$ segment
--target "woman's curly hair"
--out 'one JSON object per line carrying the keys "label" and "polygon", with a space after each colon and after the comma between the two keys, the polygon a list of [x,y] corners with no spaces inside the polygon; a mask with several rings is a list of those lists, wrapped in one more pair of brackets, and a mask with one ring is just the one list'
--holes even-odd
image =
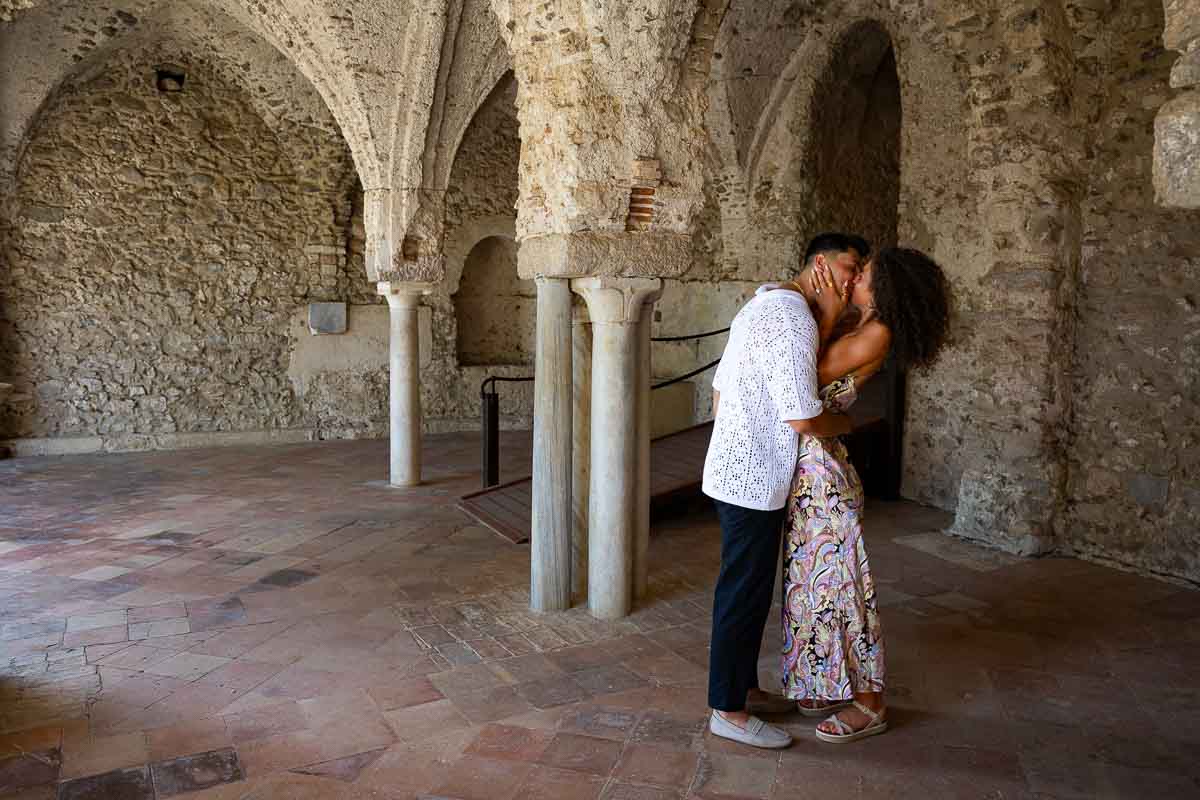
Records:
{"label": "woman's curly hair", "polygon": [[935,361],[948,337],[950,307],[948,282],[940,266],[927,255],[915,249],[899,247],[881,249],[874,257],[871,287],[878,319],[891,331],[893,355],[901,368],[928,366]]}

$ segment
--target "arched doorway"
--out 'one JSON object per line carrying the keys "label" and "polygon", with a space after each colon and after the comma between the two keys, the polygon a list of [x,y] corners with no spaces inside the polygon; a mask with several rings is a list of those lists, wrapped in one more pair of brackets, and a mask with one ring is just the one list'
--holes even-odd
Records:
{"label": "arched doorway", "polygon": [[496,365],[529,365],[533,361],[535,341],[536,309],[536,291],[533,281],[520,279],[517,274],[517,245],[511,238],[491,236],[480,240],[471,250],[466,258],[459,290],[453,297],[458,331],[457,346],[459,363],[463,366]]}

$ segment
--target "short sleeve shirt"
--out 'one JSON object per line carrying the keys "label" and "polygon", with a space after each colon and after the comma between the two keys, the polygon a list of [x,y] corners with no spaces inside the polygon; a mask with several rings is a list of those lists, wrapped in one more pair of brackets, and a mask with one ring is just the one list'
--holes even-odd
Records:
{"label": "short sleeve shirt", "polygon": [[732,323],[729,340],[714,376],[713,387],[721,395],[704,469],[703,490],[707,496],[738,506],[760,510],[777,510],[785,505],[797,458],[798,436],[786,421],[816,418],[823,411],[817,384],[818,327],[803,295],[768,284],[757,291],[756,296],[741,309]]}

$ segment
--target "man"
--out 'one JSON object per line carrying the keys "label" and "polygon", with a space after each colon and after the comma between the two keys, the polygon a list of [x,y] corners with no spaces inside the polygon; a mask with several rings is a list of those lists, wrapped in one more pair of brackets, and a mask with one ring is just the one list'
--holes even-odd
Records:
{"label": "man", "polygon": [[710,730],[717,735],[757,747],[784,748],[792,739],[783,729],[767,724],[751,713],[779,713],[794,709],[793,701],[761,691],[757,678],[757,661],[773,592],[787,498],[797,458],[799,434],[835,436],[850,432],[848,418],[825,411],[818,395],[817,364],[821,333],[830,330],[834,320],[822,320],[822,332],[809,307],[819,301],[820,284],[813,281],[815,269],[832,276],[837,288],[848,292],[870,248],[860,236],[828,232],[811,240],[799,276],[776,287],[763,287],[737,314],[713,382],[715,423],[704,467],[703,491],[715,501],[722,531],[722,561],[714,598],[709,680]]}

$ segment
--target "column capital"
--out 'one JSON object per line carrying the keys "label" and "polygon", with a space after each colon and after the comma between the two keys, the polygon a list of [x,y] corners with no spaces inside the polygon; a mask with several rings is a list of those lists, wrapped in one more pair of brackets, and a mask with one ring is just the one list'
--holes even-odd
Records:
{"label": "column capital", "polygon": [[394,282],[382,281],[377,283],[377,293],[385,297],[390,307],[414,307],[418,305],[421,297],[432,292],[436,285],[431,282]]}
{"label": "column capital", "polygon": [[622,277],[654,276],[659,277],[676,277],[686,272],[692,265],[691,239],[689,235],[662,231],[583,231],[567,234],[551,234],[519,238],[518,273],[521,278],[530,279],[540,276],[578,278],[591,276]]}
{"label": "column capital", "polygon": [[586,277],[571,280],[571,288],[583,296],[587,303],[590,320],[594,323],[623,324],[637,324],[646,305],[657,301],[663,293],[663,280],[655,278]]}

